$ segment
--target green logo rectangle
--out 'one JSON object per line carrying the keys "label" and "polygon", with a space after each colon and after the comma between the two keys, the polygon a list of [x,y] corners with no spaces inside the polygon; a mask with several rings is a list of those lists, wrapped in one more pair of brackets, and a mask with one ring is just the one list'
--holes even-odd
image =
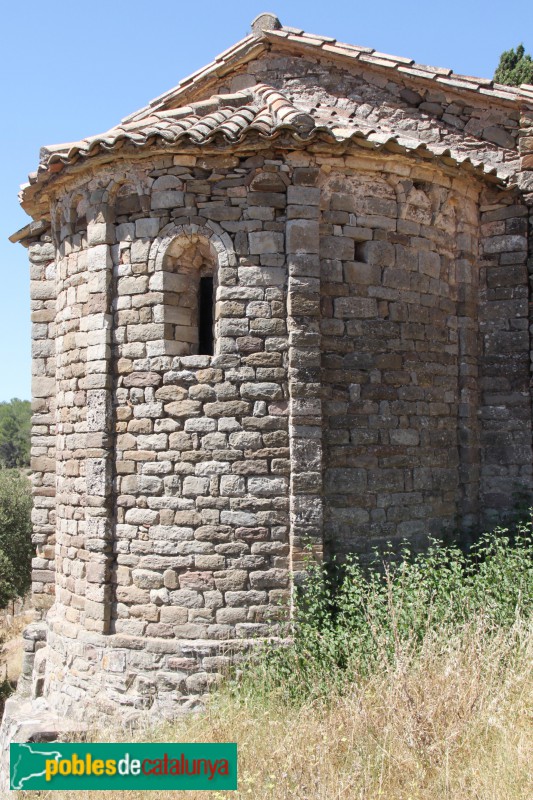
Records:
{"label": "green logo rectangle", "polygon": [[55,742],[48,744],[10,744],[10,789],[15,790],[108,790],[123,791],[133,789],[173,790],[237,790],[237,743],[116,743],[78,744]]}

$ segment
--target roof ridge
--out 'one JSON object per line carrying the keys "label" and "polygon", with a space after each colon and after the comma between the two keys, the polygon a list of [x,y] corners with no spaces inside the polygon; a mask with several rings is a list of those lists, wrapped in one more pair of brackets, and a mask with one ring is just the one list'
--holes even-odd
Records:
{"label": "roof ridge", "polygon": [[457,73],[450,68],[420,64],[413,59],[381,52],[373,48],[341,42],[333,37],[314,34],[288,26],[281,26],[276,28],[264,29],[253,32],[219,54],[208,64],[180,80],[178,84],[150,101],[147,105],[122,119],[121,123],[130,123],[141,119],[151,111],[158,111],[168,103],[175,103],[187,92],[206,79],[220,77],[227,73],[229,64],[236,66],[241,59],[248,60],[272,44],[284,47],[295,45],[321,53],[326,59],[338,58],[397,73],[401,77],[428,80],[447,87],[459,93],[470,92],[499,101],[514,102],[522,97],[528,102],[532,99],[533,87],[525,84],[518,88],[496,83],[491,79]]}
{"label": "roof ridge", "polygon": [[499,84],[492,79],[458,73],[449,68],[420,64],[411,59],[381,52],[374,49],[342,42],[330,37],[320,36],[283,25],[279,30],[266,30],[262,35],[271,41],[280,43],[284,40],[292,43],[322,51],[330,57],[338,56],[373,65],[380,68],[389,69],[417,78],[424,78],[448,85],[455,89],[473,91],[485,96],[489,95],[499,100],[513,100],[523,96],[530,101],[533,94],[533,85],[523,84],[519,87]]}

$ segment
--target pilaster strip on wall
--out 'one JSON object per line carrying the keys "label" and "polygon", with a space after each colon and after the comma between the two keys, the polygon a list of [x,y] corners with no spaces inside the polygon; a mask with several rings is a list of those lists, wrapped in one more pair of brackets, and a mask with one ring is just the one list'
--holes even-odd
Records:
{"label": "pilaster strip on wall", "polygon": [[290,495],[291,545],[290,567],[297,583],[304,561],[307,548],[311,548],[313,555],[321,560],[323,551],[322,448],[322,417],[320,373],[320,302],[319,215],[320,191],[315,185],[318,175],[318,169],[295,168],[293,178],[293,185],[288,187],[286,246],[289,273],[288,284],[289,365],[288,374],[290,401],[290,418],[289,427],[291,466]]}
{"label": "pilaster strip on wall", "polygon": [[479,288],[478,249],[478,220],[474,225],[466,214],[458,217],[455,275],[457,286],[458,386],[459,397],[458,410],[459,495],[458,500],[458,520],[464,535],[469,531],[479,529],[480,445],[480,422],[478,412],[480,400],[479,360],[481,344],[478,314]]}
{"label": "pilaster strip on wall", "polygon": [[533,407],[533,109],[523,109],[520,120],[519,143],[519,150],[521,158],[521,170],[518,181],[528,211],[527,218],[528,223],[527,227],[528,253],[527,263],[529,283],[529,320],[530,342],[530,398]]}
{"label": "pilaster strip on wall", "polygon": [[106,206],[91,209],[92,220],[88,220],[87,239],[88,301],[81,325],[87,336],[86,386],[87,395],[86,472],[86,502],[85,511],[86,533],[85,548],[90,557],[86,567],[85,626],[100,633],[108,633],[111,614],[111,578],[112,540],[114,513],[113,506],[113,449],[111,445],[113,433],[111,337],[112,333],[111,294],[113,265],[110,245],[113,235],[113,226],[107,223]]}
{"label": "pilaster strip on wall", "polygon": [[55,251],[49,230],[29,243],[32,337],[32,410],[31,457],[33,506],[32,513],[32,541],[36,551],[32,572],[32,601],[38,616],[43,615],[52,604],[54,599],[55,559],[56,454],[55,443],[55,358],[56,272]]}

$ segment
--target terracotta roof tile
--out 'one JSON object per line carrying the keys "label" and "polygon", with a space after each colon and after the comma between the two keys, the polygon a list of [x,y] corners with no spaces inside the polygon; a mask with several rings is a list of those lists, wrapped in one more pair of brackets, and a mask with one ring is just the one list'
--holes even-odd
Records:
{"label": "terracotta roof tile", "polygon": [[407,65],[410,65],[414,63],[413,59],[406,58],[398,56],[394,56],[373,50],[372,54],[374,57],[386,60],[388,62],[390,61]]}
{"label": "terracotta roof tile", "polygon": [[354,139],[360,146],[402,152],[413,151],[423,158],[440,157],[448,158],[448,163],[467,163],[478,172],[496,176],[496,169],[487,169],[483,163],[462,154],[452,153],[450,149],[438,144],[426,143],[408,135],[402,136],[386,130],[378,130],[335,110],[321,109],[310,114],[295,106],[283,93],[264,83],[230,95],[218,95],[183,108],[148,112],[145,118],[122,124],[104,134],[66,145],[43,148],[42,161],[36,175],[31,177],[31,183],[46,179],[47,173],[54,173],[82,158],[92,157],[102,151],[118,149],[126,145],[141,147],[156,142],[174,144],[186,139],[201,146],[219,136],[228,143],[241,141],[252,131],[268,138],[274,138],[284,130],[290,132],[296,140],[303,141],[322,138],[340,142]]}
{"label": "terracotta roof tile", "polygon": [[398,66],[399,61],[398,63],[395,59],[394,61],[383,58],[379,58],[374,55],[376,54],[369,55],[364,53],[359,55],[359,61],[371,64],[388,68]]}
{"label": "terracotta roof tile", "polygon": [[476,84],[479,86],[484,86],[490,89],[493,85],[493,81],[488,79],[480,78],[475,76],[465,75],[457,73],[453,73],[453,77],[458,80],[463,81],[470,83]]}
{"label": "terracotta roof tile", "polygon": [[279,38],[287,38],[290,33],[289,29],[285,27],[286,28],[264,31],[264,35],[269,37],[273,36]]}
{"label": "terracotta roof tile", "polygon": [[373,51],[369,48],[359,48],[354,46],[335,44],[325,44],[322,49],[324,52],[339,56],[357,59],[361,53],[371,54]]}
{"label": "terracotta roof tile", "polygon": [[516,101],[518,97],[519,93],[516,87],[495,85],[492,89],[481,87],[478,90],[481,95],[485,95],[492,98],[499,98],[497,99]]}
{"label": "terracotta roof tile", "polygon": [[294,27],[287,26],[283,26],[281,30],[285,31],[292,34],[299,35],[304,34],[304,33],[303,29],[299,29]]}
{"label": "terracotta roof tile", "polygon": [[448,76],[452,74],[452,70],[448,68],[444,68],[431,65],[420,64],[415,62],[412,67],[422,72],[427,72],[432,74],[439,75]]}
{"label": "terracotta roof tile", "polygon": [[412,67],[406,67],[402,66],[398,67],[398,72],[410,76],[419,78],[423,78],[427,80],[431,80],[436,79],[437,73],[426,70],[421,69],[415,65]]}
{"label": "terracotta roof tile", "polygon": [[469,89],[473,88],[478,89],[480,84],[476,84],[473,86],[466,81],[456,79],[455,75],[452,74],[450,77],[444,77],[440,75],[437,75],[436,79],[438,83],[452,87],[457,88],[464,88]]}
{"label": "terracotta roof tile", "polygon": [[256,37],[252,34],[250,34],[242,40],[234,44],[228,48],[217,55],[214,61],[217,62],[226,60],[229,57],[237,50],[248,43],[255,41]]}

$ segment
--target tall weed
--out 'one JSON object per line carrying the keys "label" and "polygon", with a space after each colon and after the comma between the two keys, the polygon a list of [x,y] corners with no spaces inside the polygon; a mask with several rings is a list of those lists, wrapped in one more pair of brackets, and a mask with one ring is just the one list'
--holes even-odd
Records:
{"label": "tall weed", "polygon": [[[354,556],[336,568],[308,562],[305,581],[297,599],[295,616],[292,625],[292,642],[287,647],[269,649],[257,668],[262,672],[261,685],[265,692],[281,691],[292,701],[328,694],[362,677],[390,667],[408,651],[415,655],[428,640],[441,642],[444,648],[448,639],[473,622],[481,626],[487,636],[512,627],[517,618],[529,618],[533,609],[533,549],[532,522],[520,524],[514,532],[501,528],[482,536],[467,555],[457,546],[444,546],[435,540],[425,552],[413,554],[406,543],[397,559],[391,552],[375,556],[372,564],[364,566]],[[249,679],[255,683],[256,674],[253,669]]]}

